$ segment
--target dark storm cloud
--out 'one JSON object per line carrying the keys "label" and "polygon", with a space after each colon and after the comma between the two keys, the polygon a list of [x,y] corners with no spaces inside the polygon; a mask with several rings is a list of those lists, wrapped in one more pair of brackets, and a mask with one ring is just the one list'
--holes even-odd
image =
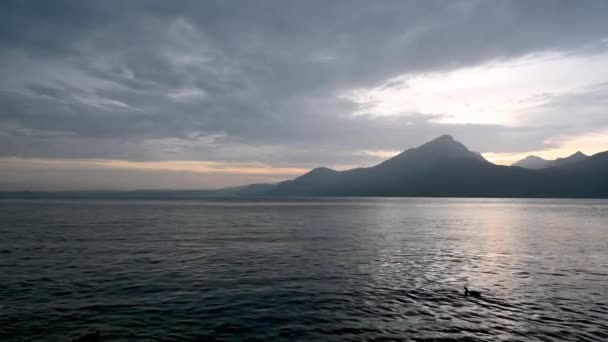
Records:
{"label": "dark storm cloud", "polygon": [[381,1],[5,1],[0,4],[0,70],[4,76],[0,83],[0,152],[1,156],[151,160],[192,159],[226,161],[249,161],[299,165],[373,162],[361,150],[400,150],[448,132],[478,150],[498,152],[540,149],[545,139],[565,130],[559,125],[511,128],[498,125],[439,124],[436,119],[450,113],[423,115],[416,113],[399,118],[353,115],[358,105],[339,96],[345,91],[358,87],[375,86],[398,74],[446,70],[543,52],[594,54],[608,34],[608,2],[602,1]]}

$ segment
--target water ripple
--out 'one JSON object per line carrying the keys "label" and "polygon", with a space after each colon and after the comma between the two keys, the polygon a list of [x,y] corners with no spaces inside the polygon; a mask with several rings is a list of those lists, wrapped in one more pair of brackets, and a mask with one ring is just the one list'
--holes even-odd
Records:
{"label": "water ripple", "polygon": [[[100,329],[105,341],[153,340],[162,341],[266,341],[271,340],[300,341],[531,341],[607,341],[608,335],[608,202],[516,200],[351,199],[300,203],[291,199],[287,206],[277,202],[93,201],[2,201],[0,211],[0,341],[65,341]],[[464,285],[482,291],[482,298],[463,297]]]}

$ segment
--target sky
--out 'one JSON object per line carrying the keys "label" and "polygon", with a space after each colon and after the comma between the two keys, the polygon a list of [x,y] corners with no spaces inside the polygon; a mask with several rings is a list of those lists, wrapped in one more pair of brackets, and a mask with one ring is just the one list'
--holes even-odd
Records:
{"label": "sky", "polygon": [[214,188],[291,179],[319,165],[339,169],[375,164],[406,149],[414,147],[447,133],[493,162],[507,165],[532,153],[548,159],[567,156],[579,150],[590,155],[608,149],[608,1],[595,0],[477,1],[358,1],[282,1],[114,0],[101,1],[57,0],[52,1],[3,0],[0,7],[0,190],[185,189]]}

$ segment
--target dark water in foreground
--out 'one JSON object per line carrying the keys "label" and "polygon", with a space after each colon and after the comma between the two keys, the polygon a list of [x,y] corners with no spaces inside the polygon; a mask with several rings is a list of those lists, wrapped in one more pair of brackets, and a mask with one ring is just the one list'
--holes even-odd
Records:
{"label": "dark water in foreground", "polygon": [[[281,340],[290,341],[436,340],[443,341],[553,340],[608,341],[608,201],[586,200],[376,199],[283,200],[215,202],[211,201],[107,200],[0,200],[0,340],[30,340],[61,341],[99,328],[107,341]],[[462,287],[466,284],[483,292],[483,299],[463,298]]]}

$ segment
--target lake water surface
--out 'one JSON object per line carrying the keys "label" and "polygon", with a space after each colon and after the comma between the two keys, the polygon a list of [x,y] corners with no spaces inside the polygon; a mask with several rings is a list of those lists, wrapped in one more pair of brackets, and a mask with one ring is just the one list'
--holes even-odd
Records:
{"label": "lake water surface", "polygon": [[[362,341],[366,340],[509,341],[543,340],[608,341],[608,201],[593,200],[446,199],[268,199],[223,201],[90,199],[82,200],[0,200],[0,340],[63,341],[99,328],[106,341],[242,341]],[[484,293],[480,299],[463,297],[463,285]]]}

